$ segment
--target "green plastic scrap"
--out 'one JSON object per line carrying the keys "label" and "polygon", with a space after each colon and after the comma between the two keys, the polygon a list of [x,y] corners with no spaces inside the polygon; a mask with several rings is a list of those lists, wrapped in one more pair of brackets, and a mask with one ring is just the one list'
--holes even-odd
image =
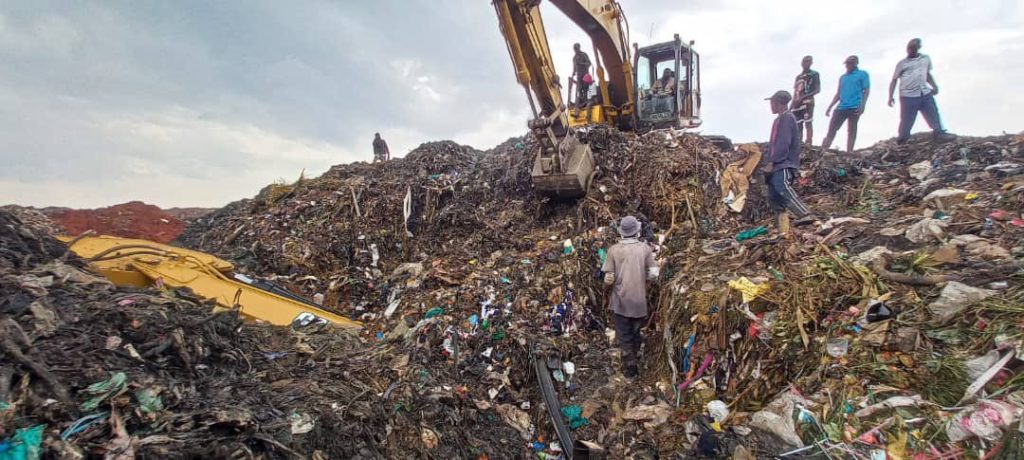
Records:
{"label": "green plastic scrap", "polygon": [[0,441],[0,460],[38,460],[41,455],[41,447],[43,435],[44,425],[37,425],[32,427],[17,430],[12,438],[8,440]]}
{"label": "green plastic scrap", "polygon": [[147,414],[160,412],[164,410],[164,404],[159,394],[160,392],[151,388],[143,388],[135,391],[135,396],[141,408],[142,412]]}
{"label": "green plastic scrap", "polygon": [[425,317],[427,319],[433,318],[438,316],[444,313],[444,308],[442,307],[435,307],[426,312]]}
{"label": "green plastic scrap", "polygon": [[755,228],[742,231],[735,237],[736,241],[743,241],[754,238],[761,235],[767,234],[769,232],[765,226],[760,226]]}
{"label": "green plastic scrap", "polygon": [[598,253],[600,260],[602,264],[606,261],[607,255],[607,250],[604,248],[598,248]]}
{"label": "green plastic scrap", "polygon": [[127,376],[122,372],[118,372],[111,375],[109,379],[94,383],[82,391],[92,397],[80,406],[83,411],[90,412],[98,408],[106,400],[123,392],[126,388]]}
{"label": "green plastic scrap", "polygon": [[589,425],[589,419],[582,417],[582,408],[578,405],[569,405],[561,408],[561,412],[569,421],[569,427],[574,430],[584,426]]}

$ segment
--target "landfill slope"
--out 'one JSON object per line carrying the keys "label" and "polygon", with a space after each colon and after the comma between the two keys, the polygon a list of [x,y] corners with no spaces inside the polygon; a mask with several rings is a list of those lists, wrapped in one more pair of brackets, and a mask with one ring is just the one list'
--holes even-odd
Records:
{"label": "landfill slope", "polygon": [[[514,430],[440,409],[436,401],[401,386],[387,387],[404,372],[392,366],[388,347],[369,349],[357,338],[338,330],[317,328],[294,330],[254,324],[243,325],[236,312],[212,313],[209,307],[182,290],[162,292],[119,288],[82,269],[84,263],[71,255],[42,228],[30,226],[11,214],[0,210],[0,341],[0,438],[7,449],[25,439],[16,434],[40,429],[42,446],[48,458],[289,458],[301,453],[326,458],[402,458],[424,449],[418,447],[424,423],[430,423],[440,440],[432,452],[447,458],[467,458],[486,453],[501,459],[502,440],[517,437]],[[380,397],[393,392],[398,403],[387,404]],[[416,375],[420,385],[432,382],[432,375]],[[458,420],[441,427],[439,420]]]}
{"label": "landfill slope", "polygon": [[[805,152],[796,189],[822,221],[797,228],[791,238],[757,228],[770,222],[761,174],[741,165],[758,151],[750,145],[725,153],[696,136],[635,135],[600,129],[587,134],[600,168],[588,197],[572,202],[553,202],[530,191],[531,140],[517,137],[487,152],[449,142],[425,143],[398,161],[336,166],[320,177],[278,184],[199,219],[183,232],[177,243],[229,258],[250,275],[271,279],[366,324],[358,338],[340,331],[243,325],[232,313],[213,314],[187,293],[121,290],[86,274],[46,235],[45,221],[22,222],[0,213],[0,283],[5,337],[0,385],[0,426],[24,431],[41,425],[48,455],[171,457],[236,458],[557,458],[561,451],[530,356],[545,358],[564,421],[575,438],[600,444],[612,458],[765,458],[810,446],[787,458],[908,458],[1021,458],[1022,371],[1024,294],[1019,258],[1024,252],[1024,136],[964,138],[938,145],[919,135],[903,147],[887,141],[851,154]],[[643,345],[641,379],[632,382],[620,374],[599,269],[604,252],[618,239],[610,225],[627,212],[648,221],[664,269],[649,291],[651,317]],[[5,428],[2,439],[32,434]]]}
{"label": "landfill slope", "polygon": [[[824,439],[834,456],[852,448],[866,455],[878,448],[908,452],[947,452],[961,447],[947,443],[946,425],[957,413],[938,410],[958,403],[969,384],[966,361],[1020,343],[1015,316],[1022,293],[1018,274],[1022,231],[1022,136],[959,139],[939,145],[920,135],[902,147],[889,140],[851,154],[804,151],[801,176],[793,186],[822,220],[796,230],[793,239],[752,231],[771,222],[762,176],[750,172],[746,203],[739,212],[730,211],[720,184],[730,162],[741,162],[752,149],[724,153],[697,137],[641,136],[598,129],[589,134],[600,171],[586,199],[558,203],[533,194],[528,184],[530,141],[515,138],[485,153],[448,142],[423,144],[405,158],[378,165],[341,165],[319,178],[267,187],[260,195],[214,213],[182,234],[181,243],[232,258],[245,269],[288,284],[307,295],[325,294],[324,307],[368,322],[368,333],[381,342],[434,355],[432,366],[452,366],[451,385],[466,385],[473,398],[488,402],[509,400],[528,412],[534,428],[531,441],[551,440],[553,429],[530,388],[480,379],[474,369],[480,359],[496,372],[522,371],[523,362],[495,360],[492,355],[509,341],[552,346],[579,371],[559,389],[562,404],[581,406],[586,423],[576,429],[577,437],[599,442],[617,456],[685,452],[728,455],[741,443],[760,456]],[[611,225],[625,213],[644,217],[661,243],[664,276],[650,292],[652,320],[646,336],[641,385],[629,384],[619,375],[598,271],[602,254],[616,240]],[[713,432],[714,443],[699,443],[708,402],[725,401],[731,412],[725,425],[755,428]],[[893,395],[922,395],[931,404],[914,404],[894,422],[892,408],[859,417],[852,412]],[[799,418],[791,425],[765,422],[773,413],[793,408],[795,395],[816,416]],[[990,391],[1003,400],[1023,387],[1020,378],[1000,388],[989,387],[964,398],[965,407]],[[505,324],[499,334],[481,327],[492,308]],[[957,287],[984,289],[986,294],[964,299]],[[757,286],[746,303],[739,287]],[[896,315],[876,315],[879,303]],[[551,446],[542,441],[534,447],[552,454]],[[928,384],[946,376],[956,377],[941,385]],[[782,444],[755,439],[760,432]],[[432,331],[419,329],[430,320]]]}

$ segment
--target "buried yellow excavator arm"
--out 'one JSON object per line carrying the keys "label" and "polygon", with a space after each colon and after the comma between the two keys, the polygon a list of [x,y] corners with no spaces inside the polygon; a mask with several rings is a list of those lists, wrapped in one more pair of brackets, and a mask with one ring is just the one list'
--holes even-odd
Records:
{"label": "buried yellow excavator arm", "polygon": [[103,236],[87,236],[79,238],[61,237],[73,252],[87,261],[91,267],[119,286],[189,288],[198,296],[213,301],[220,310],[237,308],[243,317],[282,326],[315,322],[329,322],[339,327],[361,328],[361,323],[324,310],[305,300],[280,288],[270,290],[257,286],[255,282],[241,275],[230,276],[233,264],[209,254],[143,240]]}

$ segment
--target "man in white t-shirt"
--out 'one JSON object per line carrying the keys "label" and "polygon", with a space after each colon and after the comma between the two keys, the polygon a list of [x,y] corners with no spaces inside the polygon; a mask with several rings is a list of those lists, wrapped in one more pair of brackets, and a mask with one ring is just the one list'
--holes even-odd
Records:
{"label": "man in white t-shirt", "polygon": [[932,65],[930,58],[926,55],[919,52],[922,41],[918,38],[914,38],[907,44],[907,57],[897,64],[889,89],[889,106],[893,107],[895,103],[894,94],[898,80],[900,93],[900,121],[897,140],[898,144],[903,144],[909,139],[911,130],[916,120],[918,112],[920,112],[938,140],[947,140],[952,137],[946,133],[942,125],[934,96],[938,94],[938,88],[931,73]]}

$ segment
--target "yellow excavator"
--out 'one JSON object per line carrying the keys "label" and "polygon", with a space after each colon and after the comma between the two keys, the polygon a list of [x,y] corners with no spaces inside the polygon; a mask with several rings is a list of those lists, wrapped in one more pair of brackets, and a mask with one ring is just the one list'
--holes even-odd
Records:
{"label": "yellow excavator", "polygon": [[241,274],[234,274],[232,263],[208,254],[144,240],[104,236],[83,235],[79,237],[59,237],[73,252],[87,261],[92,267],[118,286],[169,288],[190,288],[196,295],[216,304],[215,309],[237,309],[243,317],[280,326],[304,326],[314,323],[330,323],[338,327],[358,329],[362,327],[361,323],[324,310],[315,304],[271,283],[252,279]]}
{"label": "yellow excavator", "polygon": [[[590,37],[594,47],[597,93],[596,101],[573,101],[573,91],[569,91],[570,108],[563,102],[561,81],[555,70],[540,9],[541,0],[493,0],[501,32],[505,40],[519,84],[524,87],[534,118],[527,124],[540,145],[531,174],[535,188],[542,194],[565,198],[578,198],[586,194],[595,173],[595,162],[589,146],[579,141],[577,131],[595,125],[615,126],[621,130],[642,132],[653,129],[691,129],[700,126],[700,61],[692,41],[684,44],[676,34],[674,40],[641,48],[635,43],[630,51],[628,23],[619,3],[613,0],[548,0]],[[674,80],[668,91],[652,91],[660,78],[666,74]]]}

